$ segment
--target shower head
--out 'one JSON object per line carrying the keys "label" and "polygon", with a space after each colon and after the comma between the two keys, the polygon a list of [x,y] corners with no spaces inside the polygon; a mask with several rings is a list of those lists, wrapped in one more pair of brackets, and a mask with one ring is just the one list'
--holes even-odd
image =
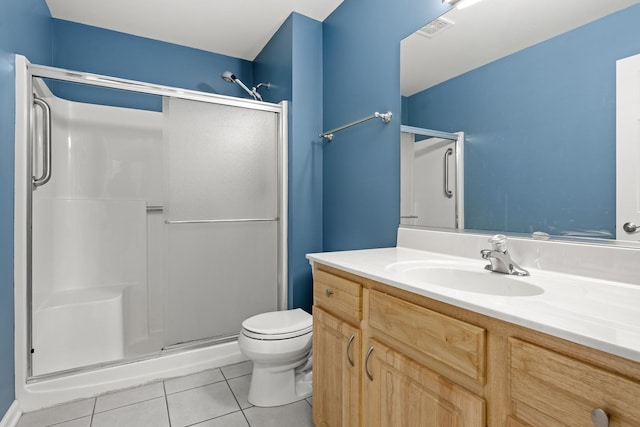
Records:
{"label": "shower head", "polygon": [[242,87],[249,95],[251,95],[254,100],[262,100],[260,96],[255,92],[251,90],[239,79],[231,72],[229,71],[225,71],[221,76],[224,81],[231,83],[236,83]]}
{"label": "shower head", "polygon": [[221,76],[223,80],[224,80],[229,83],[234,83],[236,79],[236,77],[233,73],[229,71],[225,71]]}

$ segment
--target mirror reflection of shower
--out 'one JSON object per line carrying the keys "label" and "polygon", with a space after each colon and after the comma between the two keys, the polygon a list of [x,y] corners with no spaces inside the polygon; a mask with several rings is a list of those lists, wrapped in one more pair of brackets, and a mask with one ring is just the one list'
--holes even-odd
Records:
{"label": "mirror reflection of shower", "polygon": [[236,83],[240,86],[255,100],[259,101],[263,101],[262,97],[258,91],[259,88],[265,86],[268,90],[270,87],[270,82],[264,83],[260,83],[250,89],[239,79],[230,71],[226,71],[221,74],[222,79],[229,83]]}

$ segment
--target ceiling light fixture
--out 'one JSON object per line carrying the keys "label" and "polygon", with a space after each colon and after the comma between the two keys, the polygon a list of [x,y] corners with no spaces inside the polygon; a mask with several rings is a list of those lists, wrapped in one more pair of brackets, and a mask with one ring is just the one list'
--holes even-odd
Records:
{"label": "ceiling light fixture", "polygon": [[446,3],[450,5],[455,5],[458,10],[471,6],[483,0],[442,0],[443,3]]}

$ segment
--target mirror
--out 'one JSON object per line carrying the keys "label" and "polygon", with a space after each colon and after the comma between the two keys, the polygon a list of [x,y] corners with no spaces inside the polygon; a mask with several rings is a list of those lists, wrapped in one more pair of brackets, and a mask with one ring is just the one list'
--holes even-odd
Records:
{"label": "mirror", "polygon": [[[640,5],[637,0],[565,0],[561,2],[546,0],[484,0],[465,8],[454,8],[401,42],[402,125],[465,134],[464,183],[464,223],[466,229],[530,234],[534,232],[573,237],[615,239],[616,229],[616,60],[640,53]],[[461,0],[459,6],[469,5],[468,0]]]}

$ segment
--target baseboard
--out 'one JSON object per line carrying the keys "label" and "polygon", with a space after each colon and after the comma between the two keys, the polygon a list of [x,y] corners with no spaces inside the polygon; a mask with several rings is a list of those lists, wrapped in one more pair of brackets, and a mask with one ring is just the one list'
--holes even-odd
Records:
{"label": "baseboard", "polygon": [[0,427],[13,427],[17,426],[19,419],[22,414],[19,407],[18,400],[14,401],[0,421]]}

